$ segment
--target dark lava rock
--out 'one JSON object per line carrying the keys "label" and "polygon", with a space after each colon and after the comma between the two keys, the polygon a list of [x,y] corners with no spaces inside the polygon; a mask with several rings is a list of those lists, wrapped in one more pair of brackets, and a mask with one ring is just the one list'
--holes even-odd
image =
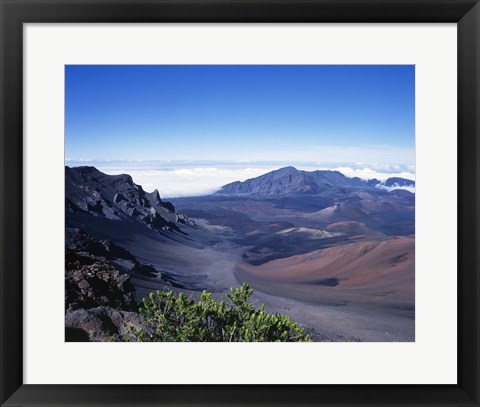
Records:
{"label": "dark lava rock", "polygon": [[67,249],[66,254],[65,287],[65,302],[66,310],[81,308],[94,308],[102,305],[124,310],[135,310],[137,306],[135,299],[135,289],[130,280],[130,275],[122,273],[109,261],[105,258],[95,256],[85,252],[77,252]]}
{"label": "dark lava rock", "polygon": [[121,311],[105,306],[102,306],[90,309],[78,309],[69,311],[65,316],[65,342],[79,342],[92,341],[92,342],[117,340],[122,341],[130,339],[129,328],[143,328],[146,334],[150,333],[151,328],[148,328],[145,318],[138,313]]}
{"label": "dark lava rock", "polygon": [[129,251],[118,245],[108,240],[97,240],[87,233],[77,228],[66,228],[65,233],[66,257],[66,268],[68,269],[68,265],[80,261],[88,262],[85,264],[91,264],[91,259],[95,257],[101,257],[112,262],[115,268],[124,273],[134,273],[149,276],[159,275],[156,269],[150,265],[141,264]]}
{"label": "dark lava rock", "polygon": [[104,257],[109,260],[116,259],[121,259],[133,261],[137,259],[127,250],[108,240],[104,240],[100,241],[95,239],[87,233],[75,228],[66,228],[65,237],[65,244],[67,249],[76,252],[87,252],[92,255]]}

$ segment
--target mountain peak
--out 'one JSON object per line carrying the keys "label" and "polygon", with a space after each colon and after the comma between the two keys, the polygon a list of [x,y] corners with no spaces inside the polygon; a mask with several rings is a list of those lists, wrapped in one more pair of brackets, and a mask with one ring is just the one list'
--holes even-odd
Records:
{"label": "mountain peak", "polygon": [[157,205],[161,205],[162,202],[158,189],[154,189],[154,190],[151,194],[151,196],[153,200]]}
{"label": "mountain peak", "polygon": [[267,173],[258,177],[241,182],[237,181],[223,186],[217,193],[223,195],[246,195],[269,196],[281,196],[312,195],[319,194],[328,189],[342,187],[361,187],[365,188],[365,184],[357,179],[348,178],[338,171],[327,171],[317,170],[312,172],[299,170],[292,166],[288,166]]}
{"label": "mountain peak", "polygon": [[288,167],[283,167],[277,170],[271,171],[271,173],[279,173],[286,174],[302,172],[292,166],[286,166]]}

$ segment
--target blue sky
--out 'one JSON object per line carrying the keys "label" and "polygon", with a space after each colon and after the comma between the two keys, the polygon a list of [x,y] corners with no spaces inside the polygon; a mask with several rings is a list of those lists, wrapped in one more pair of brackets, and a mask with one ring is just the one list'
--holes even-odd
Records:
{"label": "blue sky", "polygon": [[65,67],[65,119],[66,139],[65,153],[67,160],[190,160],[246,162],[263,161],[317,162],[321,163],[414,164],[414,66],[316,66],[310,65],[288,66],[281,65],[209,66],[70,66]]}

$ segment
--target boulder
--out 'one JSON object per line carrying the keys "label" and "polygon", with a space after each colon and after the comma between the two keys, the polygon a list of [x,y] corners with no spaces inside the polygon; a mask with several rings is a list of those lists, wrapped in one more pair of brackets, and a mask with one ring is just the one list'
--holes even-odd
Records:
{"label": "boulder", "polygon": [[151,329],[147,325],[145,318],[140,314],[133,312],[120,311],[110,307],[102,306],[96,308],[86,309],[78,309],[69,311],[65,316],[65,342],[82,342],[89,341],[93,342],[118,341],[125,341],[133,338],[133,334],[129,335],[129,329],[135,328],[136,329],[143,328],[147,335],[151,334]]}

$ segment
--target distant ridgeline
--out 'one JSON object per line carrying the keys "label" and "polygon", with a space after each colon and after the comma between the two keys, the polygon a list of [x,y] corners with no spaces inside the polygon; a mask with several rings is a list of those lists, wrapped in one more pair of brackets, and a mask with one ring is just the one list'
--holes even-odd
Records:
{"label": "distant ridgeline", "polygon": [[351,178],[347,177],[338,171],[319,170],[315,171],[302,171],[292,167],[284,167],[255,178],[247,180],[243,182],[237,181],[223,186],[220,190],[215,193],[218,195],[247,195],[270,196],[320,195],[328,192],[335,193],[343,188],[360,189],[369,189],[385,187],[390,189],[407,187],[411,188],[415,188],[415,182],[407,179],[395,177],[389,178],[383,182],[376,179],[365,181],[357,177]]}

